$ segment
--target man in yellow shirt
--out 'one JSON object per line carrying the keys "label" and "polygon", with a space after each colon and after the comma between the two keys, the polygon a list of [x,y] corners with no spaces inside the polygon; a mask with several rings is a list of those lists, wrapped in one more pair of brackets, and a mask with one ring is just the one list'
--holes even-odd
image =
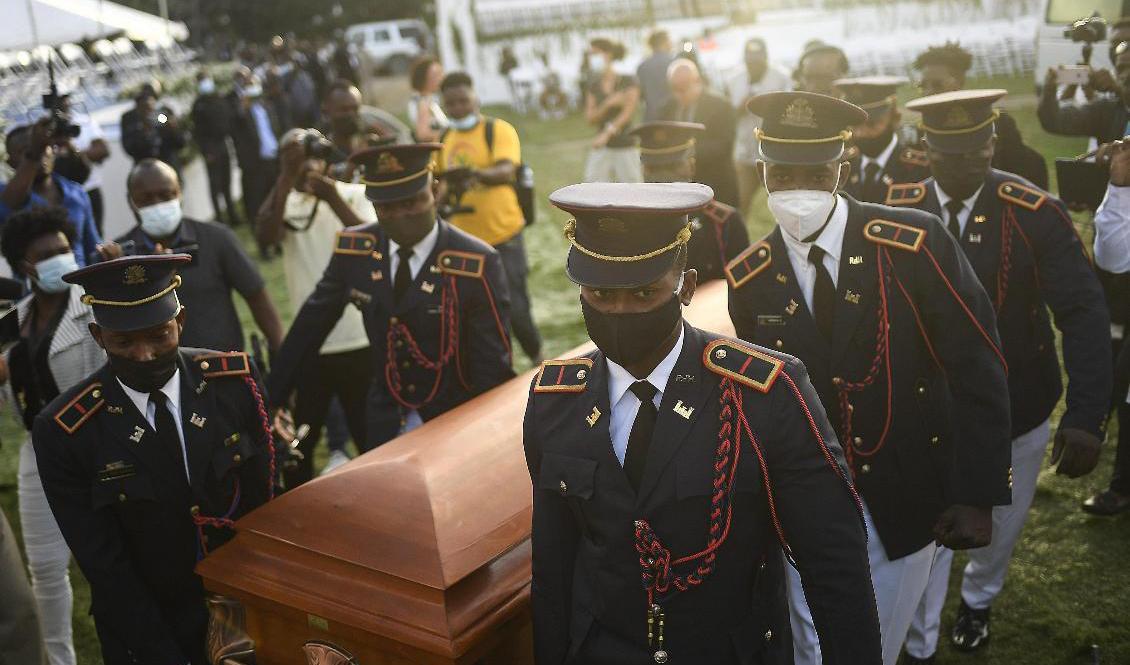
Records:
{"label": "man in yellow shirt", "polygon": [[447,199],[446,193],[455,186],[455,179],[467,190],[458,200],[460,212],[451,215],[449,221],[458,228],[493,246],[499,253],[507,276],[511,299],[511,323],[513,335],[534,364],[541,363],[541,338],[532,317],[527,287],[528,263],[522,236],[525,220],[513,185],[521,158],[520,143],[514,127],[501,119],[483,117],[471,77],[464,72],[453,72],[445,77],[441,84],[442,105],[451,125],[441,138],[443,146],[436,156],[435,173],[442,183],[440,200]]}

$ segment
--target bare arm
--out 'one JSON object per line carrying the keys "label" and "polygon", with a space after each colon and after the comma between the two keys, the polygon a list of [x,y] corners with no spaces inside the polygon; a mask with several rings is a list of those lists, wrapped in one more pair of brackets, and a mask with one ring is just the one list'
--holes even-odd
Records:
{"label": "bare arm", "polygon": [[284,217],[286,199],[296,183],[304,156],[304,148],[297,142],[283,147],[280,153],[280,172],[275,184],[270,193],[256,214],[256,240],[263,245],[272,245],[281,241],[285,232]]}
{"label": "bare arm", "polygon": [[245,299],[257,325],[263,333],[267,340],[269,349],[276,350],[280,348],[284,336],[282,324],[277,311],[267,292],[265,287]]}

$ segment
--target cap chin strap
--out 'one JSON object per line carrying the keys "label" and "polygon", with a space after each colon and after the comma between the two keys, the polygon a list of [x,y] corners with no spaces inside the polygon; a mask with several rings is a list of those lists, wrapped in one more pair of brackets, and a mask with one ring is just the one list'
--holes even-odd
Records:
{"label": "cap chin strap", "polygon": [[995,122],[1000,116],[1000,111],[994,108],[989,118],[973,126],[964,128],[948,130],[930,127],[923,122],[918,123],[921,128],[930,133],[941,135],[954,135],[972,133],[977,131]]}
{"label": "cap chin strap", "polygon": [[576,219],[574,218],[565,223],[564,234],[565,238],[569,240],[571,246],[587,256],[605,261],[618,263],[643,261],[658,256],[679,246],[687,244],[692,234],[691,223],[686,224],[678,233],[674,241],[665,246],[647,253],[633,256],[614,256],[597,253],[579,244],[575,239],[576,231]]}
{"label": "cap chin strap", "polygon": [[115,301],[98,299],[89,294],[84,294],[81,298],[81,302],[88,305],[116,306],[123,307],[139,306],[160,299],[180,286],[182,281],[180,275],[174,275],[169,286],[154,294],[144,298],[132,301]]}

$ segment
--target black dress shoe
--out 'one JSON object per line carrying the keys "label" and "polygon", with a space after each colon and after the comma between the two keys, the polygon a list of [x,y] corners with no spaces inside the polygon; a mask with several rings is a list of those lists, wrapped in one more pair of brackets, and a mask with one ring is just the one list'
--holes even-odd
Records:
{"label": "black dress shoe", "polygon": [[1130,510],[1130,497],[1114,491],[1107,489],[1085,500],[1082,506],[1083,510],[1090,514],[1102,516],[1112,516]]}
{"label": "black dress shoe", "polygon": [[935,655],[931,655],[925,658],[917,658],[909,654],[904,652],[900,665],[934,665],[935,661]]}
{"label": "black dress shoe", "polygon": [[990,638],[990,608],[979,610],[972,609],[962,601],[958,611],[951,638],[953,644],[958,650],[970,652],[982,647]]}

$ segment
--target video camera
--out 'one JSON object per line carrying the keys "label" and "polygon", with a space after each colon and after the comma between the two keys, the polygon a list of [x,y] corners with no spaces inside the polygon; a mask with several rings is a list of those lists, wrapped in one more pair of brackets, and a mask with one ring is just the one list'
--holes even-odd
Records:
{"label": "video camera", "polygon": [[49,113],[50,121],[47,132],[52,139],[66,138],[77,138],[81,132],[81,127],[69,121],[63,108],[65,95],[59,94],[54,72],[53,60],[49,56],[48,60],[49,82],[49,91],[42,95],[42,106]]}
{"label": "video camera", "polygon": [[315,130],[308,130],[304,135],[302,139],[302,145],[305,153],[308,158],[320,159],[332,164],[339,163],[348,160],[348,155],[341,151],[337,146]]}
{"label": "video camera", "polygon": [[1089,66],[1094,43],[1104,41],[1107,37],[1107,22],[1096,13],[1091,16],[1075,20],[1064,29],[1063,37],[1074,42],[1083,44],[1083,64]]}
{"label": "video camera", "polygon": [[445,171],[437,177],[446,184],[446,194],[443,201],[439,202],[438,213],[441,218],[448,219],[454,215],[475,213],[475,207],[461,205],[461,200],[464,195],[471,187],[473,183],[473,170],[466,167],[460,167]]}

